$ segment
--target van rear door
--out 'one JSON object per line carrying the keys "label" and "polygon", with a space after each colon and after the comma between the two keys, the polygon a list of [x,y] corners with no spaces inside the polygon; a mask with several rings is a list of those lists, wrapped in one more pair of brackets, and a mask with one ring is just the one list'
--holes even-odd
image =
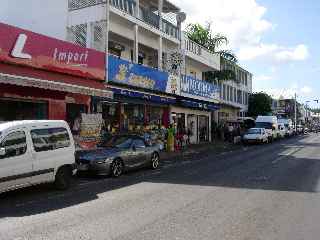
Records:
{"label": "van rear door", "polygon": [[70,151],[71,145],[70,137],[66,128],[62,127],[47,127],[45,128],[33,129],[30,131],[33,144],[33,169],[41,174],[33,177],[32,182],[38,183],[39,182],[47,182],[54,181],[54,174],[58,167],[67,164],[73,160],[74,160],[74,151]]}
{"label": "van rear door", "polygon": [[14,130],[7,133],[4,137],[0,144],[0,148],[5,149],[5,154],[2,156],[0,156],[0,191],[8,190],[25,186],[31,184],[31,178],[33,174],[32,167],[32,160],[30,148],[30,143],[28,146],[28,142],[27,133],[23,130]]}

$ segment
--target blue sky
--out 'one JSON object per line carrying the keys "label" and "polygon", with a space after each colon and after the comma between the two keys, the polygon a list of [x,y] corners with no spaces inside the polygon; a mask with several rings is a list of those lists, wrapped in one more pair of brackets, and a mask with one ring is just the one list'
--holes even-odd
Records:
{"label": "blue sky", "polygon": [[[188,17],[187,22],[196,22],[200,23],[211,22],[214,31],[225,33],[230,41],[230,46],[239,56],[240,64],[254,74],[254,90],[267,92],[277,97],[281,96],[290,97],[297,91],[299,102],[305,102],[310,100],[313,106],[317,105],[312,101],[319,98],[320,84],[317,78],[320,72],[320,65],[319,61],[320,49],[317,37],[320,37],[320,31],[318,27],[320,20],[320,1],[310,0],[301,1],[293,0],[202,0],[195,4],[194,0],[171,0],[187,13]],[[26,1],[16,0],[1,0],[0,21],[62,39],[65,39],[65,27],[67,22],[66,9],[68,0],[30,0]]]}

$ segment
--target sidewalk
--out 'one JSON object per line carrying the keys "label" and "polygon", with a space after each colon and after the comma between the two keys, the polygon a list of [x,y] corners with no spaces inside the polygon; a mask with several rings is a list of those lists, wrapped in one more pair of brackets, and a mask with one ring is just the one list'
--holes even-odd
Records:
{"label": "sidewalk", "polygon": [[196,156],[198,157],[202,157],[210,155],[215,155],[236,150],[241,148],[241,145],[229,144],[231,143],[216,140],[213,142],[209,143],[205,143],[194,145],[189,145],[185,150],[174,152],[163,152],[161,158],[165,161],[181,161],[192,158]]}

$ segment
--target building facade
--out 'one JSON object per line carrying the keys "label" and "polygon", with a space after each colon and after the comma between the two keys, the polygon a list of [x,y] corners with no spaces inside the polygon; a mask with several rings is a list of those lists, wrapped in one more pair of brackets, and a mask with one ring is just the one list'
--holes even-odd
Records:
{"label": "building facade", "polygon": [[95,98],[95,111],[102,112],[107,123],[113,131],[141,131],[145,129],[153,129],[161,126],[168,127],[170,123],[175,125],[178,132],[187,131],[191,134],[191,143],[196,143],[211,140],[211,113],[218,108],[219,96],[219,89],[213,82],[207,81],[202,77],[203,72],[220,70],[220,58],[210,53],[186,39],[181,30],[181,24],[186,17],[177,6],[166,0],[112,0],[108,2],[101,0],[69,0],[68,13],[67,39],[74,43],[101,51],[107,52],[106,62],[107,74],[106,82],[114,94],[114,100],[110,101],[100,98]]}
{"label": "building facade", "polygon": [[91,111],[91,97],[96,96],[112,99],[114,94],[105,88],[104,81],[105,76],[103,54],[97,51],[77,46],[70,43],[38,34],[19,28],[5,24],[0,23],[0,104],[0,121],[4,121],[36,119],[51,119],[66,120],[72,125],[73,121],[80,112],[87,113]]}
{"label": "building facade", "polygon": [[220,98],[221,108],[218,113],[218,118],[219,122],[224,121],[231,121],[235,120],[240,117],[247,117],[249,96],[252,92],[252,74],[241,67],[240,66],[222,58],[221,59],[221,71],[230,70],[235,73],[235,78],[230,80],[220,81],[219,85],[220,87]]}

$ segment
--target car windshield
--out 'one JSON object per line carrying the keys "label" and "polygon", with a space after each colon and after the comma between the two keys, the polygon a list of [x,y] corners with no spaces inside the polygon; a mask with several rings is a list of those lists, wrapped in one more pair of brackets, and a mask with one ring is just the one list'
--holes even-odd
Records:
{"label": "car windshield", "polygon": [[259,128],[272,129],[272,123],[266,122],[257,122],[256,125],[257,128]]}
{"label": "car windshield", "polygon": [[109,141],[104,144],[105,147],[109,147],[122,148],[129,148],[131,146],[132,140],[130,137],[126,136],[113,136]]}
{"label": "car windshield", "polygon": [[247,133],[248,134],[261,134],[261,129],[249,129]]}

